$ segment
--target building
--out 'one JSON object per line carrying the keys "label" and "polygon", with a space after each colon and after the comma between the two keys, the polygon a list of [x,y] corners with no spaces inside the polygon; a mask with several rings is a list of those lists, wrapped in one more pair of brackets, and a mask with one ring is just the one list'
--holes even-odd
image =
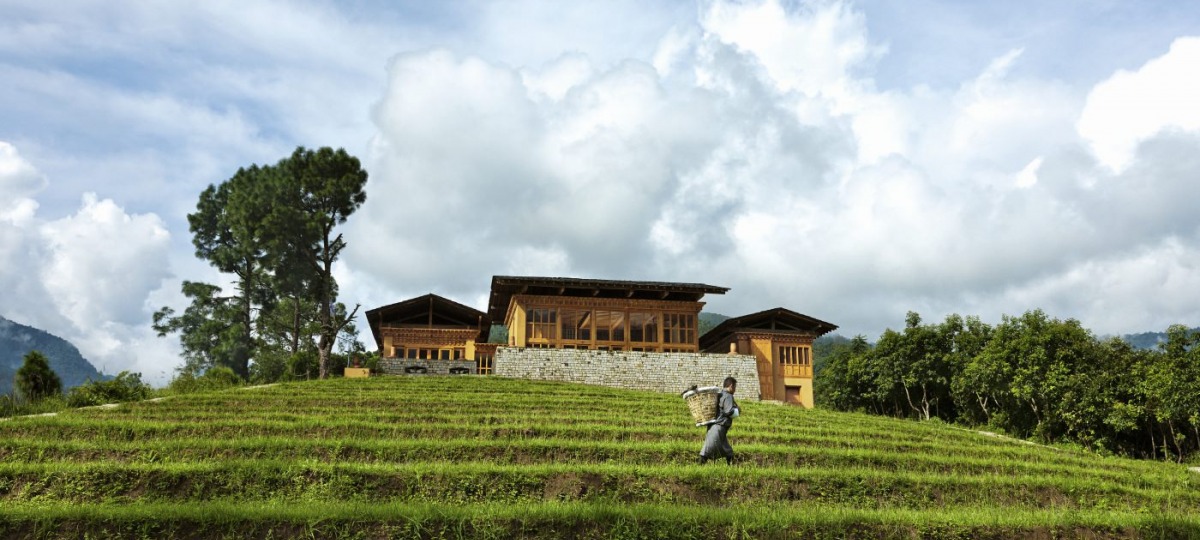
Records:
{"label": "building", "polygon": [[598,280],[592,279],[495,276],[492,283],[488,314],[495,321],[502,321],[508,332],[508,345],[517,347],[562,348],[659,352],[699,352],[698,316],[704,304],[700,299],[706,294],[724,294],[728,288],[702,284]]}
{"label": "building", "polygon": [[[748,396],[813,407],[812,341],[817,337],[835,329],[835,325],[782,308],[777,308],[724,321],[704,335],[699,335],[699,318],[705,294],[724,294],[730,289],[706,284],[546,277],[493,276],[487,314],[433,294],[370,310],[366,314],[381,355],[381,367],[385,373],[492,373],[497,347],[516,349],[572,349],[621,353],[666,353],[688,355],[703,353],[752,355],[757,368],[759,396]],[[508,331],[504,343],[488,343],[491,325],[501,325]]]}
{"label": "building", "polygon": [[727,319],[700,337],[700,349],[706,352],[726,351],[753,355],[756,359],[761,399],[781,401],[811,408],[814,402],[813,387],[813,359],[812,344],[816,338],[837,328],[835,325],[780,307],[748,315]]}
{"label": "building", "polygon": [[467,373],[489,374],[492,368],[491,363],[497,344],[487,342],[492,323],[487,314],[437,295],[429,294],[370,310],[366,314],[385,372],[406,373]]}

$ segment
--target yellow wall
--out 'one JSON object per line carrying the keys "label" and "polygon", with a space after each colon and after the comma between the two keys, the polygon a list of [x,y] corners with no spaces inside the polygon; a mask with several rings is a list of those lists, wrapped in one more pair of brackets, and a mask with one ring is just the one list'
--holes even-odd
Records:
{"label": "yellow wall", "polygon": [[780,399],[776,390],[776,379],[774,367],[774,348],[771,340],[755,338],[751,340],[751,350],[757,361],[761,399],[768,400]]}

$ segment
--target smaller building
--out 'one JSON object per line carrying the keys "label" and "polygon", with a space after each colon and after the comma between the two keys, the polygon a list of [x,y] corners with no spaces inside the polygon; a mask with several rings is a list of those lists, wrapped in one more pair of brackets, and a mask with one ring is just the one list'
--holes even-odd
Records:
{"label": "smaller building", "polygon": [[761,399],[781,401],[810,408],[814,406],[813,385],[813,361],[812,344],[816,338],[836,329],[835,325],[780,307],[725,320],[700,337],[700,350],[711,353],[727,352],[755,356],[757,364]]}
{"label": "smaller building", "polygon": [[367,311],[366,316],[381,357],[381,368],[386,373],[472,373],[487,374],[491,372],[496,345],[487,343],[491,325],[491,318],[485,313],[434,294],[429,294]]}

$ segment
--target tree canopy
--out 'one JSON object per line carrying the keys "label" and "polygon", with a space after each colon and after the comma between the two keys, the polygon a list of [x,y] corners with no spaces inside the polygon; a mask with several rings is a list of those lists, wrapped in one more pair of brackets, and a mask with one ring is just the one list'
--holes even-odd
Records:
{"label": "tree canopy", "polygon": [[18,393],[26,399],[33,401],[60,394],[62,390],[61,380],[55,372],[50,368],[48,359],[39,351],[31,351],[25,355],[23,364],[17,371],[15,377],[15,386]]}
{"label": "tree canopy", "polygon": [[200,194],[196,211],[188,216],[197,256],[231,278],[236,290],[227,297],[219,286],[185,281],[182,291],[192,304],[181,314],[166,306],[155,313],[153,326],[161,337],[178,332],[186,361],[183,370],[193,374],[215,367],[228,367],[242,379],[259,378],[272,379],[309,373],[307,359],[312,358],[318,367],[315,376],[328,377],[332,350],[342,332],[357,335],[352,323],[359,306],[349,310],[337,301],[338,290],[332,267],[348,243],[336,229],[365,202],[366,174],[358,160],[341,149],[321,148],[314,151],[301,147],[274,165],[253,165],[242,168],[222,184],[209,186]]}
{"label": "tree canopy", "polygon": [[818,404],[830,408],[983,426],[1024,438],[1074,443],[1100,450],[1136,456],[1182,459],[1200,449],[1200,332],[1173,325],[1156,351],[1140,350],[1119,339],[1099,339],[1077,321],[1053,319],[1039,309],[1015,317],[1007,316],[994,328],[975,318],[951,314],[942,323],[924,324],[916,313],[908,313],[903,331],[886,330],[873,347],[862,336],[830,348],[816,382]]}

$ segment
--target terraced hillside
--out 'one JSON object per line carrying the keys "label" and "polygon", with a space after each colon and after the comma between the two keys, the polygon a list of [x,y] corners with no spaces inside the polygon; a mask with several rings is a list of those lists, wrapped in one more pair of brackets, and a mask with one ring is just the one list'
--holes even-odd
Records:
{"label": "terraced hillside", "polygon": [[743,461],[736,465],[694,463],[702,433],[690,425],[685,405],[677,396],[572,385],[463,376],[446,378],[404,377],[322,381],[233,390],[0,422],[0,537],[251,538],[324,537],[364,538],[645,537],[651,538],[778,537],[1065,537],[1166,538],[1200,536],[1200,475],[1169,464],[1105,458],[1032,446],[945,426],[747,402],[730,436]]}

